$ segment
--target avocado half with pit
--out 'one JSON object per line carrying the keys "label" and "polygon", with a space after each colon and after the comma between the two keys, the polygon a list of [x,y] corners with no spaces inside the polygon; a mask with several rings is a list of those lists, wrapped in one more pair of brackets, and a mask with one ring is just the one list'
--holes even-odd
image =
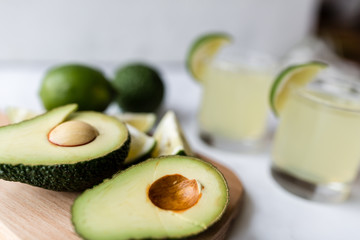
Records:
{"label": "avocado half with pit", "polygon": [[220,219],[226,208],[229,200],[229,196],[227,184],[222,174],[212,165],[199,159],[186,156],[163,156],[165,157],[154,158],[133,166],[117,174],[91,189],[87,190],[75,200],[72,209],[72,221],[76,231],[83,239],[96,240],[135,239],[157,239],[180,238],[195,235],[203,231]]}
{"label": "avocado half with pit", "polygon": [[77,104],[70,104],[52,110],[32,119],[0,128],[0,178],[9,181],[16,181],[52,190],[63,191],[81,191],[101,182],[106,178],[110,177],[119,170],[129,151],[130,138],[126,126],[117,119],[98,112],[85,111],[76,113]]}

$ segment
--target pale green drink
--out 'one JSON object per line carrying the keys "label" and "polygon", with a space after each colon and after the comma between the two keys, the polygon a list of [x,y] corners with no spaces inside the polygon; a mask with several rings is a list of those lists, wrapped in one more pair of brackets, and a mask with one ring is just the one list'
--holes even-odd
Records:
{"label": "pale green drink", "polygon": [[269,111],[268,100],[268,94],[273,78],[273,73],[270,68],[266,69],[253,67],[235,63],[222,61],[209,62],[205,67],[203,78],[203,94],[198,116],[200,130],[203,135],[211,136],[215,143],[223,141],[222,148],[235,148],[239,146],[237,150],[241,150],[240,144],[257,142],[265,135],[266,129],[266,125]]}
{"label": "pale green drink", "polygon": [[[296,185],[296,181],[299,180],[298,185],[305,187],[314,193],[296,193],[310,199],[314,198],[319,200],[340,201],[345,199],[350,191],[350,185],[354,180],[358,172],[360,160],[360,93],[356,92],[355,88],[348,88],[347,94],[344,89],[334,92],[332,88],[328,86],[326,92],[316,89],[312,90],[306,89],[294,89],[291,93],[280,115],[278,128],[275,137],[272,156],[273,162],[273,172],[290,176],[293,184]],[[316,187],[320,187],[320,194],[316,194]],[[338,88],[340,86],[333,86],[334,89]]]}

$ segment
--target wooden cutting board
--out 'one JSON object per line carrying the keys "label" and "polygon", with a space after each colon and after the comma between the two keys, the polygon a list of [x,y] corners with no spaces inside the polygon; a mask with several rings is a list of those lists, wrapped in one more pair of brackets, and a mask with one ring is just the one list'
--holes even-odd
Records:
{"label": "wooden cutting board", "polygon": [[[30,186],[25,184],[0,180],[0,240],[7,240],[76,240],[80,239],[73,230],[70,211],[72,203],[79,193],[57,192],[52,191]],[[233,172],[224,166],[205,157],[201,156],[204,159],[213,163],[224,175],[228,183],[230,192],[230,203],[222,219],[213,226],[203,233],[191,238],[194,240],[220,240],[225,239],[232,220],[237,216],[240,208],[244,193],[243,187],[241,182]]]}

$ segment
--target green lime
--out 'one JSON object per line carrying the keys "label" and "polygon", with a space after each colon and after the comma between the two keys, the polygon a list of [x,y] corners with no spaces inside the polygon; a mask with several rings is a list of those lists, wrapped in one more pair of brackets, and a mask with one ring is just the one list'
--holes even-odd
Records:
{"label": "green lime", "polygon": [[149,132],[153,127],[155,123],[156,119],[156,115],[153,113],[120,113],[113,116],[119,119],[119,120],[131,125],[137,129],[142,132]]}
{"label": "green lime", "polygon": [[113,82],[114,88],[118,91],[117,101],[119,105],[124,112],[154,112],[160,105],[163,99],[164,93],[164,85],[162,80],[160,76],[156,70],[152,67],[144,64],[138,63],[133,64],[120,68],[116,73],[115,78]]}
{"label": "green lime", "polygon": [[79,107],[79,110],[85,110],[104,111],[111,102],[113,98],[114,93],[110,83],[109,82],[100,71],[90,67],[81,65],[64,65],[53,68],[48,71],[43,79],[40,90],[40,94],[44,107],[48,110],[52,109],[56,107],[72,103],[77,103]]}
{"label": "green lime", "polygon": [[231,38],[229,35],[222,33],[212,33],[206,34],[201,36],[194,41],[187,55],[186,64],[188,69],[195,79],[201,82],[202,80],[202,76],[204,68],[206,61],[214,57],[221,47],[231,42]]}
{"label": "green lime", "polygon": [[277,116],[280,113],[284,105],[288,98],[291,89],[303,87],[314,79],[317,74],[322,70],[327,67],[327,64],[320,62],[310,62],[308,63],[290,66],[284,70],[278,75],[273,83],[270,94],[270,104],[273,111]]}
{"label": "green lime", "polygon": [[157,157],[167,155],[185,155],[189,156],[193,155],[192,151],[184,135],[181,127],[174,112],[169,110],[162,118],[154,132],[153,136],[157,143],[152,153],[152,157]]}

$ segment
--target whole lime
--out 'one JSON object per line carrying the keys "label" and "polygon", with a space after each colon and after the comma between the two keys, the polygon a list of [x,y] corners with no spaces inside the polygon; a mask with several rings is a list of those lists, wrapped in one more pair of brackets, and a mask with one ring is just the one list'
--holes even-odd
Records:
{"label": "whole lime", "polygon": [[52,109],[56,107],[71,103],[77,103],[80,110],[104,111],[113,99],[114,91],[110,83],[101,72],[94,68],[82,65],[70,64],[55,67],[49,70],[43,79],[40,90],[40,96],[44,106],[48,110]]}
{"label": "whole lime", "polygon": [[165,88],[162,80],[158,72],[152,67],[145,64],[139,63],[133,63],[120,68],[117,70],[115,78],[113,82],[114,88],[118,91],[117,101],[122,110],[126,112],[154,112],[160,105],[163,99],[164,95]]}

